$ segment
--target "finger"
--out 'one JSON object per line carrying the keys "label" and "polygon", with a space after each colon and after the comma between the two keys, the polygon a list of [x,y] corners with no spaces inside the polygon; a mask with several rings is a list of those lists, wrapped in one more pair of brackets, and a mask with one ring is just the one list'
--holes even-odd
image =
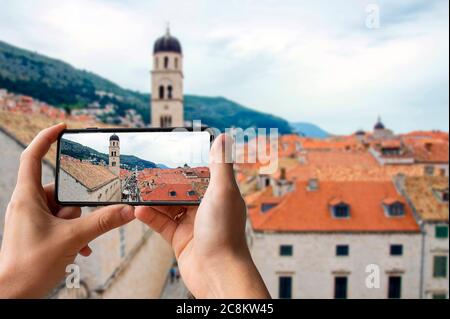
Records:
{"label": "finger", "polygon": [[186,211],[186,207],[182,206],[152,206],[150,207],[161,213],[167,216],[172,219],[176,218],[174,217],[176,216],[182,212]]}
{"label": "finger", "polygon": [[53,215],[59,218],[66,219],[72,219],[77,218],[81,216],[81,208],[77,207],[67,207],[61,206],[56,203],[54,195],[54,191],[55,187],[53,183],[44,186],[44,192],[46,196],[47,200],[47,205]]}
{"label": "finger", "polygon": [[43,187],[45,195],[46,195],[47,205],[53,215],[56,215],[57,212],[63,208],[63,207],[57,204],[55,200],[54,193],[55,188],[54,183],[50,183],[52,184],[48,184]]}
{"label": "finger", "polygon": [[88,246],[86,246],[82,248],[79,252],[79,254],[85,257],[87,257],[91,255],[92,251],[90,247]]}
{"label": "finger", "polygon": [[177,227],[177,223],[170,218],[166,215],[153,207],[142,206],[136,208],[135,213],[136,218],[146,224],[152,229],[157,232],[170,244],[172,243],[173,236]]}
{"label": "finger", "polygon": [[71,219],[75,219],[80,217],[81,215],[81,208],[79,207],[64,207],[58,211],[55,215],[57,217],[63,219],[67,219],[67,220]]}
{"label": "finger", "polygon": [[218,186],[228,184],[235,186],[236,185],[235,180],[233,167],[232,154],[232,150],[234,146],[233,139],[229,136],[224,134],[220,134],[215,140],[211,148],[210,155],[210,167],[211,179],[210,183]]}
{"label": "finger", "polygon": [[134,219],[134,207],[127,205],[114,205],[102,208],[86,216],[73,220],[77,229],[76,235],[81,242],[86,244],[103,234],[113,229],[126,224]]}
{"label": "finger", "polygon": [[22,183],[26,185],[30,184],[32,185],[41,187],[41,169],[42,171],[41,163],[42,159],[46,154],[59,135],[67,126],[63,123],[59,124],[43,130],[38,134],[23,152],[21,156],[18,177],[18,184]]}

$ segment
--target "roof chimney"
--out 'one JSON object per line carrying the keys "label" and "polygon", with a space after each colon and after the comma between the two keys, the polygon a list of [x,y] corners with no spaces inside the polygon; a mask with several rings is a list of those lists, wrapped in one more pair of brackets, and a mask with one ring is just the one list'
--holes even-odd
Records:
{"label": "roof chimney", "polygon": [[425,143],[425,149],[429,152],[431,152],[433,147],[433,146],[432,142],[429,142]]}
{"label": "roof chimney", "polygon": [[317,191],[319,188],[319,180],[316,178],[310,178],[308,181],[307,190],[310,191]]}

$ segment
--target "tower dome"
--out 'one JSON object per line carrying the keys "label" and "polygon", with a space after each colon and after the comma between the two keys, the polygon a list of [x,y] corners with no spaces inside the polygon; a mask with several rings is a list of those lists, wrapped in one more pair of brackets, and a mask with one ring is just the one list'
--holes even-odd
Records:
{"label": "tower dome", "polygon": [[161,52],[172,52],[180,54],[182,54],[182,48],[180,43],[178,39],[174,37],[170,34],[170,30],[168,27],[166,33],[163,37],[158,38],[155,43],[153,53],[155,54]]}
{"label": "tower dome", "polygon": [[385,128],[384,124],[382,122],[380,117],[379,117],[376,124],[375,123],[374,130],[384,130]]}
{"label": "tower dome", "polygon": [[119,137],[115,134],[114,134],[110,136],[110,141],[119,141]]}

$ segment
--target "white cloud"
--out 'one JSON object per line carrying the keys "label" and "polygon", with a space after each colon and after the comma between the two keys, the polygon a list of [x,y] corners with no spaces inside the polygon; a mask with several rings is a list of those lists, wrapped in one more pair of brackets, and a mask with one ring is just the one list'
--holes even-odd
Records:
{"label": "white cloud", "polygon": [[[171,21],[173,34],[182,41],[185,59],[185,85],[187,93],[225,96],[259,110],[279,115],[293,121],[312,121],[335,133],[348,133],[358,128],[370,129],[378,114],[382,115],[388,125],[397,130],[428,129],[436,128],[448,130],[448,71],[449,37],[448,1],[437,0],[379,1],[358,0],[338,1],[260,0],[220,1],[123,1],[89,0],[65,1],[41,0],[38,5],[29,0],[22,0],[0,5],[0,39],[68,61],[78,67],[94,71],[126,87],[148,92],[150,87],[151,50],[154,40],[162,34],[166,21]],[[381,29],[370,30],[365,27],[366,5],[373,2],[379,4],[381,11]]]}
{"label": "white cloud", "polygon": [[[187,164],[192,167],[204,166],[208,166],[209,158],[209,134],[206,132],[191,132],[187,133],[177,132],[164,133],[156,132],[135,133],[131,132],[117,134],[120,140],[120,149],[121,155],[132,155],[148,161],[174,168]],[[86,133],[65,133],[62,138],[84,145],[104,154],[109,154],[109,139],[112,133],[105,133],[90,132]]]}

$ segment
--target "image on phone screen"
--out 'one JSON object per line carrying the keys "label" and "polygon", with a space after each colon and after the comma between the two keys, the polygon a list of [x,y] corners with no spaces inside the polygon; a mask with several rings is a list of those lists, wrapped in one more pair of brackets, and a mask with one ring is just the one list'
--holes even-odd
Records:
{"label": "image on phone screen", "polygon": [[198,204],[205,194],[210,178],[210,172],[208,167],[211,136],[208,131],[115,131],[90,131],[86,130],[64,132],[58,141],[57,184],[57,199],[60,204],[95,205],[119,203],[138,204]]}

